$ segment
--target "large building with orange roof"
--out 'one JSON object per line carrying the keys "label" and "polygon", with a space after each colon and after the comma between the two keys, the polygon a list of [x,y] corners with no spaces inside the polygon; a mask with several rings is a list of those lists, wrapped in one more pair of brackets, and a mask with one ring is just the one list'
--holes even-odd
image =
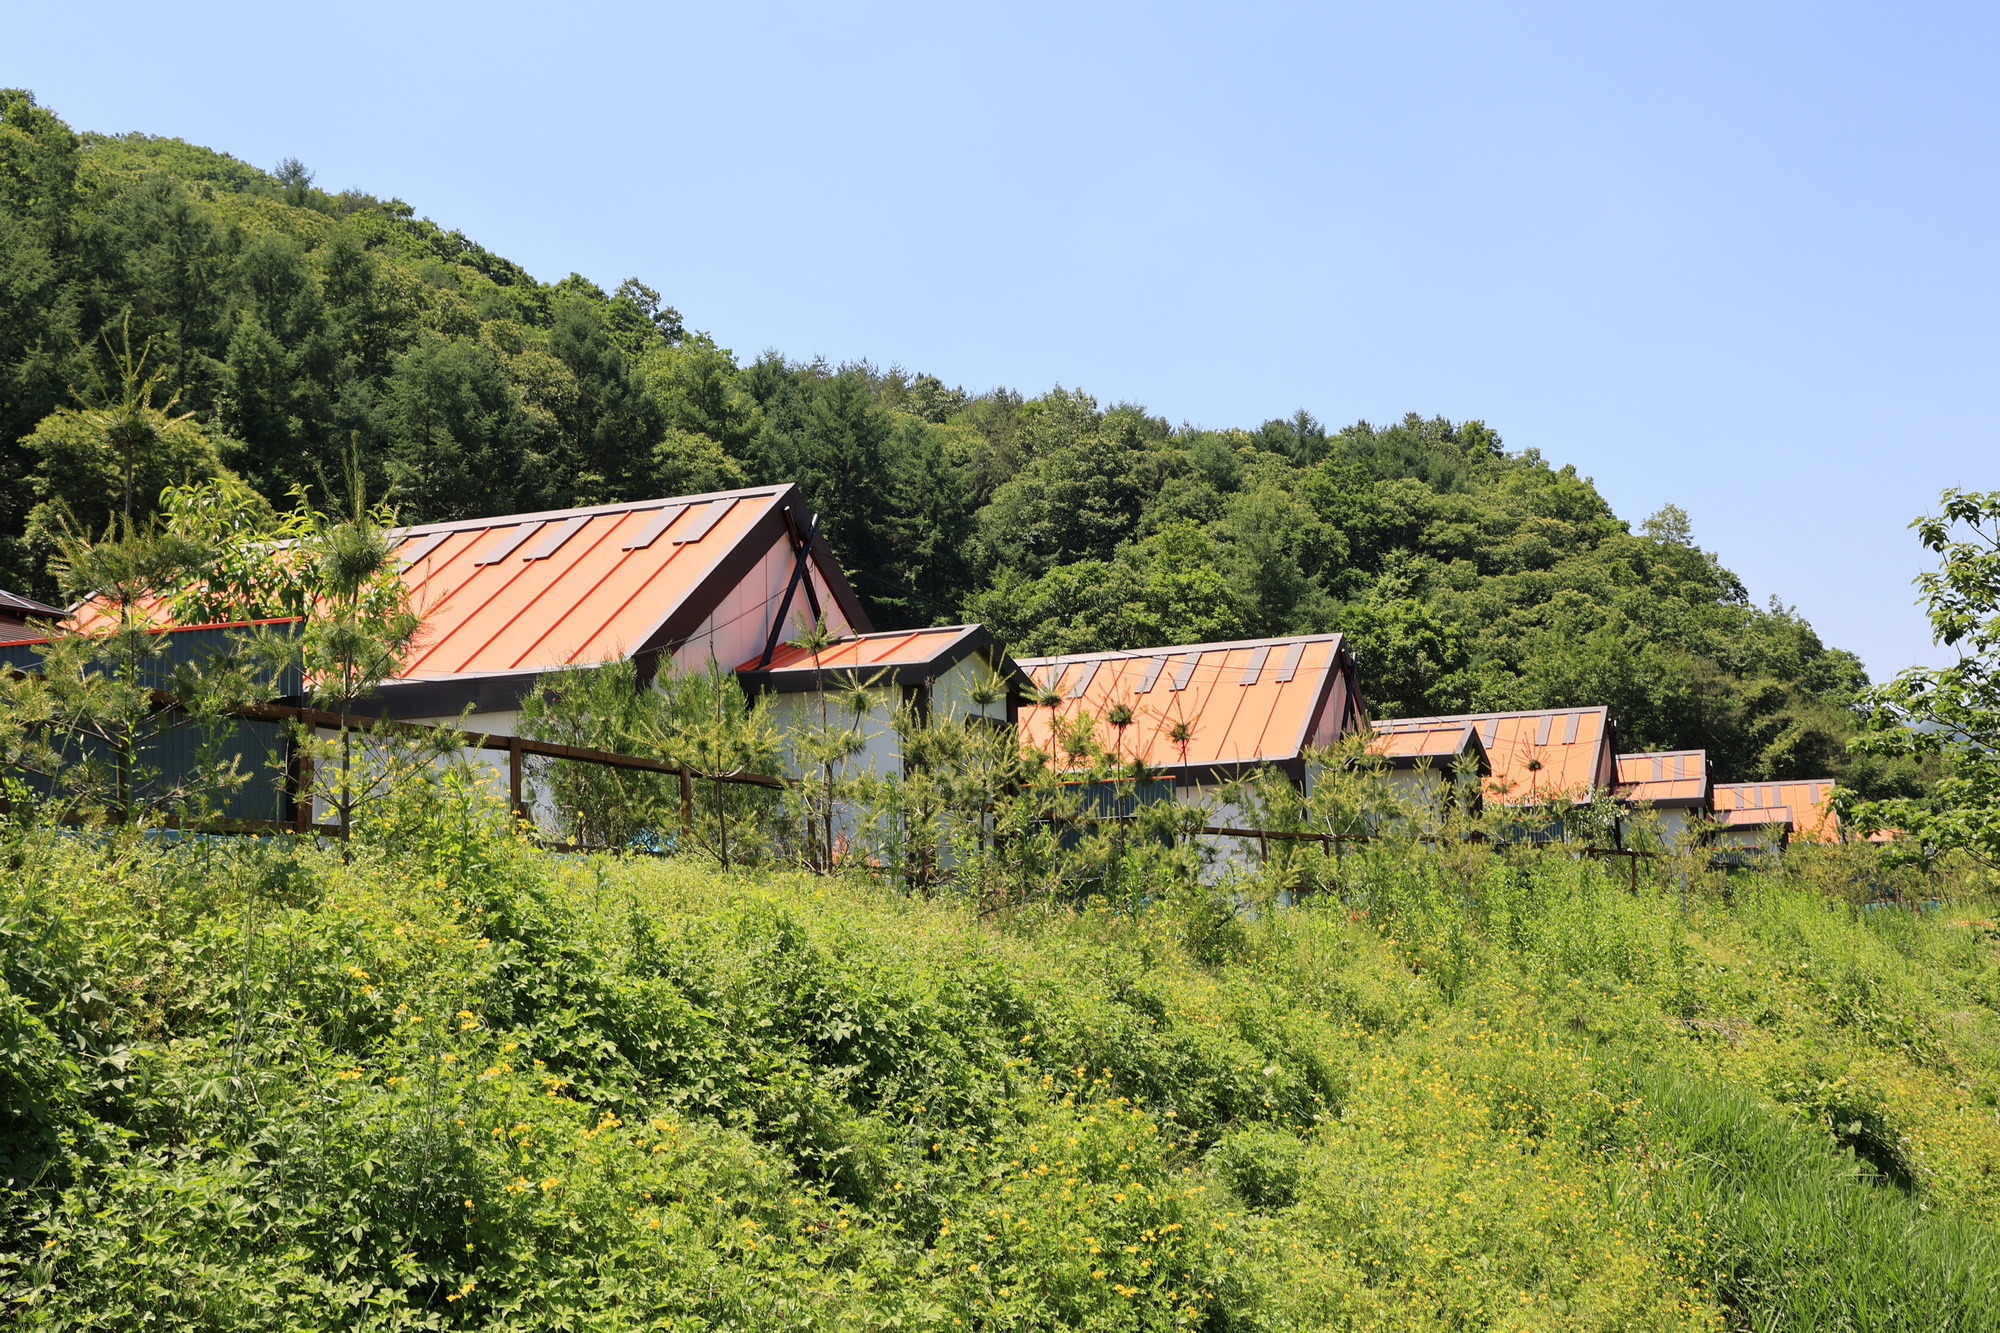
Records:
{"label": "large building with orange roof", "polygon": [[645,676],[663,669],[702,669],[711,658],[727,667],[754,658],[822,622],[833,635],[866,634],[873,628],[795,486],[782,485],[631,503],[416,526],[399,531],[396,554],[426,625],[417,645],[380,697],[392,715],[410,720],[453,719],[470,706],[482,731],[510,735],[520,701],[544,672],[617,660],[635,660]]}
{"label": "large building with orange roof", "polygon": [[1448,726],[1469,725],[1475,731],[1490,769],[1484,788],[1485,800],[1496,804],[1529,805],[1552,800],[1584,800],[1613,789],[1616,779],[1616,731],[1606,707],[1594,707],[1383,720],[1373,724],[1377,736],[1392,736],[1404,732],[1429,732]]}

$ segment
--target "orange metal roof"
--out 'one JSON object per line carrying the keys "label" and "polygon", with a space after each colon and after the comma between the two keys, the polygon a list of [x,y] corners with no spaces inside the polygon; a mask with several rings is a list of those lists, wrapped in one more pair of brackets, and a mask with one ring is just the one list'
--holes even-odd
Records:
{"label": "orange metal roof", "polygon": [[695,593],[732,549],[780,505],[789,487],[768,487],[706,496],[422,526],[404,530],[398,550],[417,609],[425,615],[425,633],[399,675],[410,677],[557,667],[625,657],[645,646],[668,614]]}
{"label": "orange metal roof", "polygon": [[843,638],[817,650],[782,643],[766,664],[754,658],[735,667],[738,672],[808,670],[865,672],[890,667],[921,666],[931,664],[980,629],[976,624],[903,631],[893,631]]}
{"label": "orange metal roof", "polygon": [[1796,836],[1810,841],[1835,842],[1842,840],[1839,820],[1830,802],[1835,783],[1830,777],[1816,779],[1715,785],[1712,798],[1715,815],[1727,824],[1757,823],[1763,815],[1774,820],[1788,813]]}
{"label": "orange metal roof", "polygon": [[1434,726],[1388,730],[1377,729],[1367,744],[1368,753],[1388,759],[1393,767],[1415,767],[1426,765],[1440,769],[1447,767],[1468,751],[1485,759],[1475,728],[1468,722],[1444,722]]}
{"label": "orange metal roof", "polygon": [[969,656],[983,651],[1016,699],[1025,681],[1019,669],[982,624],[963,625],[876,633],[842,638],[816,650],[785,644],[779,646],[765,665],[754,657],[735,668],[745,686],[770,688],[781,693],[816,688],[828,674],[852,674],[865,682],[876,680],[902,685],[917,685],[935,679]]}
{"label": "orange metal roof", "polygon": [[1508,805],[1553,798],[1580,799],[1611,783],[1613,730],[1605,706],[1589,708],[1458,715],[1381,721],[1374,724],[1377,732],[1390,733],[1469,723],[1474,727],[1492,769],[1486,785],[1489,799]]}
{"label": "orange metal roof", "polygon": [[[1307,746],[1327,743],[1362,723],[1361,704],[1354,690],[1352,665],[1339,634],[1151,648],[1126,652],[1020,659],[1020,664],[1039,689],[1061,697],[1054,706],[1031,701],[1018,711],[1023,744],[1058,757],[1055,726],[1090,717],[1095,741],[1113,757],[1179,770],[1297,761]],[[1121,729],[1104,720],[1111,709],[1121,704],[1132,710],[1133,720]]]}
{"label": "orange metal roof", "polygon": [[[394,552],[425,626],[398,676],[406,680],[530,671],[615,659],[676,644],[780,541],[805,531],[800,494],[790,484],[611,505],[414,526],[396,531]],[[816,537],[812,564],[850,622],[866,630],[866,619],[829,549]]]}
{"label": "orange metal roof", "polygon": [[1659,805],[1692,806],[1707,804],[1709,788],[1706,752],[1691,750],[1617,755],[1617,793],[1622,799]]}

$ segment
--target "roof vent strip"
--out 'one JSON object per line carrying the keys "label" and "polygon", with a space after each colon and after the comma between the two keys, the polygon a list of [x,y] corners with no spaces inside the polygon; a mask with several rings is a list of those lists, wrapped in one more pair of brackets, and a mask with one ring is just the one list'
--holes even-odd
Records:
{"label": "roof vent strip", "polygon": [[1068,692],[1067,698],[1075,699],[1082,696],[1094,678],[1101,663],[1097,661],[1091,661],[1084,664],[1075,682]]}
{"label": "roof vent strip", "polygon": [[474,564],[482,566],[496,564],[505,560],[545,525],[542,521],[517,525],[512,532],[502,537],[500,541],[486,551]]}
{"label": "roof vent strip", "polygon": [[1181,691],[1187,688],[1202,654],[1197,651],[1185,655],[1171,685],[1172,690]]}
{"label": "roof vent strip", "polygon": [[565,521],[539,545],[522,558],[527,561],[536,561],[550,558],[591,519],[589,515],[576,515]]}
{"label": "roof vent strip", "polygon": [[670,504],[661,508],[639,534],[626,544],[623,549],[629,551],[649,548],[688,507],[683,504]]}
{"label": "roof vent strip", "polygon": [[1149,659],[1143,677],[1135,689],[1134,694],[1143,694],[1151,692],[1163,667],[1168,659],[1156,656]]}
{"label": "roof vent strip", "polygon": [[427,558],[449,539],[452,534],[448,531],[431,533],[414,539],[407,545],[400,557],[399,570],[407,570]]}
{"label": "roof vent strip", "polygon": [[1270,645],[1262,645],[1253,650],[1240,682],[1242,686],[1251,686],[1256,684],[1270,652]]}
{"label": "roof vent strip", "polygon": [[1295,642],[1290,645],[1276,678],[1277,683],[1285,683],[1294,679],[1306,646],[1304,642]]}
{"label": "roof vent strip", "polygon": [[675,534],[671,540],[673,544],[692,544],[702,540],[734,505],[733,498],[707,502],[696,508],[686,529]]}

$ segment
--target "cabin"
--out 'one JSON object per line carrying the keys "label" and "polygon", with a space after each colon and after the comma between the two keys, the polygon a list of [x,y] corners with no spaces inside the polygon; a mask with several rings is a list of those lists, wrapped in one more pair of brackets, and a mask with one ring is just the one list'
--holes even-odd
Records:
{"label": "cabin", "polygon": [[[736,665],[736,678],[752,695],[773,695],[780,735],[795,735],[814,721],[856,728],[860,749],[841,767],[884,774],[902,771],[903,762],[893,725],[897,711],[908,705],[919,718],[948,718],[977,725],[1010,726],[1016,722],[1025,684],[1023,672],[982,625],[964,625],[851,636],[815,646],[786,643]],[[870,703],[859,713],[838,697],[856,688]],[[795,754],[788,756],[794,775],[803,767]]]}
{"label": "cabin", "polygon": [[1713,815],[1720,826],[1714,835],[1717,846],[1723,850],[1749,851],[1774,850],[1794,839],[1817,843],[1835,843],[1846,839],[1831,799],[1835,784],[1831,777],[1756,783],[1716,784],[1713,789]]}
{"label": "cabin", "polygon": [[1412,810],[1441,815],[1449,804],[1476,807],[1482,803],[1481,793],[1492,773],[1477,725],[1470,721],[1445,721],[1433,726],[1412,727],[1378,724],[1365,750],[1377,760],[1391,792]]}
{"label": "cabin", "polygon": [[1713,786],[1705,750],[1689,750],[1622,754],[1617,757],[1616,795],[1620,801],[1651,816],[1660,838],[1669,846],[1681,843],[1711,809]]}
{"label": "cabin", "polygon": [[872,626],[795,486],[781,485],[612,505],[422,525],[398,530],[394,552],[426,629],[398,675],[383,684],[368,709],[408,721],[453,723],[469,708],[472,728],[490,735],[514,735],[521,701],[545,673],[623,659],[636,663],[643,679],[665,670],[702,671],[711,660],[727,666],[761,657],[820,623],[835,637],[867,635]]}
{"label": "cabin", "polygon": [[[220,793],[215,813],[224,820],[270,823],[290,822],[296,814],[284,785],[293,750],[285,724],[273,718],[241,717],[220,724],[168,710],[149,712],[133,761],[139,776],[133,792],[142,803],[164,798],[181,785],[214,790],[216,774],[234,771],[239,783]],[[151,645],[139,667],[139,683],[154,690],[169,688],[178,669],[202,670],[211,657],[235,657],[244,632],[286,635],[295,631],[298,621],[279,619],[266,621],[150,628]],[[41,631],[28,638],[0,634],[0,671],[41,672],[51,638]],[[99,738],[56,732],[55,747],[70,762],[114,763],[113,754]],[[296,696],[304,685],[296,665],[258,668],[263,687],[273,697]],[[55,794],[50,784],[37,776],[25,776],[27,788],[44,796]],[[55,624],[38,616],[33,632]]]}
{"label": "cabin", "polygon": [[67,617],[67,612],[24,596],[0,588],[0,643],[36,637]]}
{"label": "cabin", "polygon": [[[1017,716],[1022,745],[1048,756],[1058,771],[1088,768],[1092,746],[1115,763],[1142,763],[1152,778],[1137,795],[1112,794],[1121,814],[1127,804],[1160,799],[1212,803],[1216,822],[1225,827],[1241,826],[1251,817],[1220,797],[1226,784],[1260,770],[1275,770],[1303,789],[1312,781],[1308,752],[1365,729],[1366,719],[1354,660],[1339,633],[1019,659],[1034,691]],[[1233,842],[1216,846],[1226,857],[1239,851]]]}
{"label": "cabin", "polygon": [[1275,768],[1303,785],[1308,779],[1306,754],[1366,725],[1354,663],[1341,635],[1331,634],[1019,659],[1038,695],[1019,712],[1023,743],[1050,756],[1061,767],[1084,767],[1059,734],[1087,733],[1104,754],[1120,762],[1138,761],[1173,778],[1181,793],[1205,792],[1261,768]]}
{"label": "cabin", "polygon": [[1384,720],[1376,723],[1373,730],[1381,737],[1467,725],[1474,730],[1490,769],[1482,792],[1488,804],[1531,806],[1553,801],[1584,801],[1613,790],[1616,782],[1616,730],[1605,706],[1586,708],[1555,709]]}

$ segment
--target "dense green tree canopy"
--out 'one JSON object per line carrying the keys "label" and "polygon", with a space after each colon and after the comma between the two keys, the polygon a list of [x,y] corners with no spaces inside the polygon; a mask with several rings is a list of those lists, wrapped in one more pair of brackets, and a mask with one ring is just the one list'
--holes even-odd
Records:
{"label": "dense green tree canopy", "polygon": [[1669,508],[1634,532],[1575,469],[1507,448],[1486,424],[1421,418],[1329,429],[1302,410],[1251,430],[1199,430],[1063,386],[1031,399],[1003,388],[977,395],[895,368],[739,357],[698,332],[637,277],[608,292],[576,274],[549,285],[396,200],[321,190],[295,160],[271,172],[175,139],[77,134],[23,91],[0,92],[0,587],[51,592],[47,553],[32,534],[64,502],[88,523],[105,516],[104,483],[116,461],[85,419],[118,377],[117,348],[141,350],[181,423],[144,460],[148,488],[229,468],[271,499],[342,476],[350,449],[407,520],[440,519],[785,481],[804,487],[878,623],[891,626],[985,619],[1022,652],[1073,651],[1337,628],[1355,640],[1370,708],[1379,715],[1608,703],[1632,746],[1706,746],[1729,779],[1833,771],[1888,795],[1908,785],[1897,760],[1844,757],[1865,677],[1853,655],[1826,647],[1790,609],[1750,605],[1738,580],[1693,542],[1686,514]]}

